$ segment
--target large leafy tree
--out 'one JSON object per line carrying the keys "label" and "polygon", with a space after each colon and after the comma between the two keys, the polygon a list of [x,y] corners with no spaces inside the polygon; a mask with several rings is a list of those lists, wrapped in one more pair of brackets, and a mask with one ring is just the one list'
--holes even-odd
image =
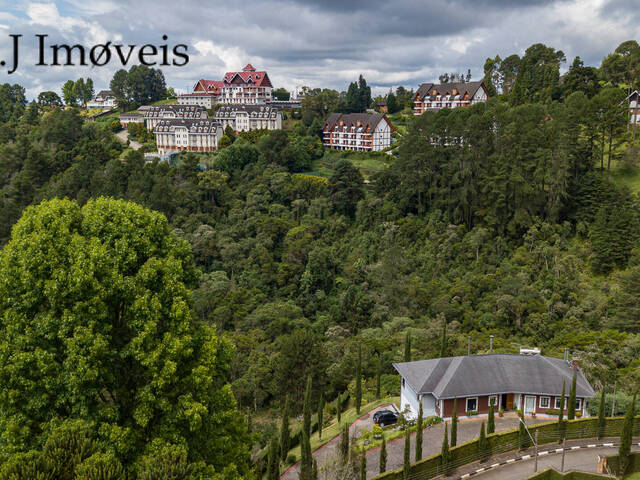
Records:
{"label": "large leafy tree", "polygon": [[77,418],[97,426],[99,436],[111,445],[124,465],[131,464],[155,442],[183,445],[190,461],[204,462],[219,471],[235,466],[240,473],[246,470],[248,456],[246,424],[238,412],[226,376],[232,353],[231,345],[217,337],[211,327],[193,321],[190,290],[198,276],[187,244],[170,233],[166,218],[134,204],[100,197],[81,206],[69,200],[51,200],[27,209],[12,231],[11,239],[0,254],[0,442],[5,452],[38,448],[44,426],[54,418]]}

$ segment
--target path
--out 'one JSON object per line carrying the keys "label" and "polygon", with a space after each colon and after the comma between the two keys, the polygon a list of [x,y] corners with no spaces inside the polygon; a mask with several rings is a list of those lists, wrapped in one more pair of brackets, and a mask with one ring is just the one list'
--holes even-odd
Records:
{"label": "path", "polygon": [[[128,139],[128,132],[126,129],[122,129],[124,130],[121,130],[115,134],[118,139],[123,143],[126,144]],[[137,150],[141,148],[142,146],[143,145],[138,142],[130,139],[129,148],[130,146],[133,150]]]}

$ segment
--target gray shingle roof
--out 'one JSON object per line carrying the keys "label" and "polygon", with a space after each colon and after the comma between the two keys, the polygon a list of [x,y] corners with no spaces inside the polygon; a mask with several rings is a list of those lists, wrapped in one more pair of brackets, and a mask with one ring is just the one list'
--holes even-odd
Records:
{"label": "gray shingle roof", "polygon": [[452,95],[454,89],[460,94],[464,94],[464,92],[468,92],[470,98],[473,98],[476,92],[480,89],[483,84],[483,81],[474,81],[472,82],[455,82],[440,84],[427,83],[421,84],[416,93],[415,98],[422,100],[426,97],[434,97],[433,90],[437,90],[438,94],[443,95],[448,92]]}
{"label": "gray shingle roof", "polygon": [[[518,393],[545,394],[557,396],[561,394],[563,379],[568,394],[573,374],[572,366],[563,360],[539,355],[497,354],[490,354],[425,360],[413,362],[393,364],[396,369],[414,391],[421,394],[432,393],[437,399],[506,393]],[[578,397],[590,397],[594,395],[594,390],[578,369],[576,392]]]}

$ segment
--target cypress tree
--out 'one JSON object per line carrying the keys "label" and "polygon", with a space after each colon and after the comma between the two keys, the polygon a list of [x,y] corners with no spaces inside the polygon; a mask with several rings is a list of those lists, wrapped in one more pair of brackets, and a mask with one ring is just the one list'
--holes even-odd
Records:
{"label": "cypress tree", "polygon": [[306,433],[307,437],[310,438],[311,430],[311,404],[312,378],[310,374],[307,379],[306,388],[304,396],[303,413],[303,429]]}
{"label": "cypress tree", "polygon": [[341,409],[342,407],[341,396],[342,395],[338,394],[336,400],[336,415],[338,423],[339,424],[341,420]]}
{"label": "cypress tree", "polygon": [[356,368],[355,400],[356,413],[359,414],[361,406],[362,398],[362,387],[361,383],[362,373],[362,352],[361,345],[359,342],[358,347],[358,352]]}
{"label": "cypress tree", "polygon": [[366,452],[363,452],[361,456],[360,467],[360,480],[366,480],[367,474]]}
{"label": "cypress tree", "polygon": [[494,404],[493,400],[490,401],[488,417],[487,430],[487,434],[491,434],[495,432]]}
{"label": "cypress tree", "polygon": [[442,317],[442,327],[441,346],[440,357],[442,358],[446,357],[447,349],[447,331],[446,318],[443,314]]}
{"label": "cypress tree", "polygon": [[405,431],[404,447],[403,466],[403,479],[406,480],[408,479],[410,472],[410,430],[408,427]]}
{"label": "cypress tree", "polygon": [[323,425],[323,421],[324,401],[324,394],[322,389],[321,388],[320,395],[318,406],[317,418],[318,426],[318,434],[319,438],[321,438]]}
{"label": "cypress tree", "polygon": [[598,437],[599,439],[603,437],[605,432],[606,421],[605,408],[605,387],[604,385],[601,394],[599,409],[598,418]]}
{"label": "cypress tree", "polygon": [[450,456],[448,440],[447,429],[447,425],[445,422],[444,426],[445,432],[444,430],[444,435],[441,452],[441,463],[442,471],[445,476],[448,476],[450,472]]}
{"label": "cypress tree", "polygon": [[451,447],[456,446],[457,442],[457,425],[458,421],[457,408],[457,397],[454,397],[453,410],[451,422],[451,444],[450,442]]}
{"label": "cypress tree", "polygon": [[382,361],[382,357],[379,353],[378,360],[378,362],[376,374],[376,399],[380,399],[381,397],[381,381]]}
{"label": "cypress tree", "polygon": [[416,434],[415,457],[415,462],[421,460],[422,456],[423,429],[423,407],[422,402],[420,402],[419,411],[416,427]]}
{"label": "cypress tree", "polygon": [[563,381],[562,391],[558,416],[558,431],[559,443],[562,443],[563,438],[564,440],[565,424],[563,419],[565,400],[565,382]]}
{"label": "cypress tree", "polygon": [[569,394],[567,409],[567,420],[571,420],[575,419],[576,391],[577,375],[577,371],[574,370],[572,381]]}
{"label": "cypress tree", "polygon": [[345,425],[343,429],[340,441],[340,451],[341,457],[343,464],[346,464],[349,457],[349,426]]}
{"label": "cypress tree", "polygon": [[405,336],[404,353],[404,362],[411,362],[411,342],[410,333],[411,332],[407,331]]}
{"label": "cypress tree", "polygon": [[307,480],[311,477],[312,463],[313,459],[311,454],[310,441],[309,437],[306,431],[303,429],[301,432],[301,451],[300,480]]}
{"label": "cypress tree", "polygon": [[286,395],[284,408],[282,414],[282,418],[280,432],[280,446],[281,458],[282,462],[285,462],[289,450],[290,442],[289,414],[289,397]]}
{"label": "cypress tree", "polygon": [[386,470],[387,457],[386,440],[383,432],[382,442],[379,461],[379,473],[381,474],[385,472]]}
{"label": "cypress tree", "polygon": [[488,443],[486,436],[485,429],[485,424],[482,420],[481,426],[480,433],[477,445],[478,447],[478,452],[480,461],[483,462],[489,458]]}
{"label": "cypress tree", "polygon": [[634,417],[635,413],[635,406],[637,391],[633,396],[631,404],[630,404],[626,413],[622,430],[620,437],[619,456],[619,470],[617,473],[618,477],[622,477],[628,473],[630,462],[631,448],[633,432]]}
{"label": "cypress tree", "polygon": [[520,420],[519,424],[518,439],[519,446],[520,444],[520,449],[522,449],[526,448],[528,442],[527,441],[527,434],[525,428],[524,422]]}
{"label": "cypress tree", "polygon": [[312,472],[311,476],[312,480],[318,480],[318,468],[317,461],[314,457],[313,461]]}
{"label": "cypress tree", "polygon": [[279,476],[279,462],[278,441],[275,435],[271,439],[269,445],[268,459],[267,476],[267,480],[278,480]]}

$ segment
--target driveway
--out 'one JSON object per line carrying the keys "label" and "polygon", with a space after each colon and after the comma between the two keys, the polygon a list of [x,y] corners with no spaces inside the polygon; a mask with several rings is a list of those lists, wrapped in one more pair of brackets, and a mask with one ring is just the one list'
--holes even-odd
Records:
{"label": "driveway", "polygon": [[[115,135],[122,143],[126,144],[128,139],[128,132],[125,128],[116,133]],[[132,149],[136,150],[140,149],[143,145],[138,142],[131,139],[129,145]]]}

